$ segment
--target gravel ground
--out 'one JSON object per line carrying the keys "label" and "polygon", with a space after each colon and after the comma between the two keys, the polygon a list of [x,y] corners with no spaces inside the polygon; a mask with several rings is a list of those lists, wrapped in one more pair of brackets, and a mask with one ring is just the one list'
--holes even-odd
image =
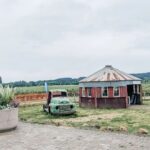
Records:
{"label": "gravel ground", "polygon": [[103,132],[99,131],[83,130],[73,128],[63,127],[57,127],[49,125],[42,125],[25,123],[19,122],[18,128],[15,130],[10,132],[4,133],[0,133],[0,150],[125,150],[123,149],[130,150],[149,150],[150,142],[150,137],[142,137],[133,135],[129,135],[113,133]]}

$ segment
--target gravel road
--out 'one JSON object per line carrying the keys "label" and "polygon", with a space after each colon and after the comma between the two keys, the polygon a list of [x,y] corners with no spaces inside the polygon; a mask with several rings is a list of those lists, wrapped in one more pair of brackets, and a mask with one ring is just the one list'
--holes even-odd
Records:
{"label": "gravel road", "polygon": [[123,149],[130,150],[150,150],[150,137],[142,137],[133,135],[129,135],[113,133],[108,133],[99,131],[83,130],[73,128],[63,127],[57,127],[49,125],[42,125],[19,122],[18,128],[15,130],[10,132],[4,133],[0,133],[0,150],[125,150]]}

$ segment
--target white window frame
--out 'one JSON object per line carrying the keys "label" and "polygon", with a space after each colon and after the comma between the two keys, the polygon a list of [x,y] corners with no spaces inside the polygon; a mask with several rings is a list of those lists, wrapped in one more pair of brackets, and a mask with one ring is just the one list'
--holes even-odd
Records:
{"label": "white window frame", "polygon": [[[102,94],[101,92],[102,97],[109,97],[109,94],[108,87],[102,87]],[[104,89],[105,88],[107,88],[107,96],[103,95]]]}
{"label": "white window frame", "polygon": [[[120,97],[120,87],[118,85],[117,87],[113,87],[113,96],[116,97]],[[119,95],[116,96],[115,93],[115,88],[118,88],[119,91]]]}

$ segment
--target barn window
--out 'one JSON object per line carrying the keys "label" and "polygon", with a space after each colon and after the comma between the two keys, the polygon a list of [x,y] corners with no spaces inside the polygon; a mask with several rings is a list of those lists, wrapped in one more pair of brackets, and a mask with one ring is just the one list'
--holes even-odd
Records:
{"label": "barn window", "polygon": [[85,97],[85,88],[82,88],[82,97]]}
{"label": "barn window", "polygon": [[103,87],[102,90],[102,95],[103,97],[107,97],[108,95],[108,87]]}
{"label": "barn window", "polygon": [[91,97],[92,95],[92,88],[87,88],[87,93],[88,97]]}
{"label": "barn window", "polygon": [[119,96],[120,94],[120,92],[119,87],[114,87],[114,96]]}

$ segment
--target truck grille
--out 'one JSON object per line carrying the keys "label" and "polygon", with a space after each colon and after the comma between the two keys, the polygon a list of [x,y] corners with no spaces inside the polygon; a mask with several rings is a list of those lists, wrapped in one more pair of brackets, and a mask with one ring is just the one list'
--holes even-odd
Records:
{"label": "truck grille", "polygon": [[59,106],[59,110],[60,112],[69,111],[71,110],[71,106],[69,105],[61,105],[63,106]]}

